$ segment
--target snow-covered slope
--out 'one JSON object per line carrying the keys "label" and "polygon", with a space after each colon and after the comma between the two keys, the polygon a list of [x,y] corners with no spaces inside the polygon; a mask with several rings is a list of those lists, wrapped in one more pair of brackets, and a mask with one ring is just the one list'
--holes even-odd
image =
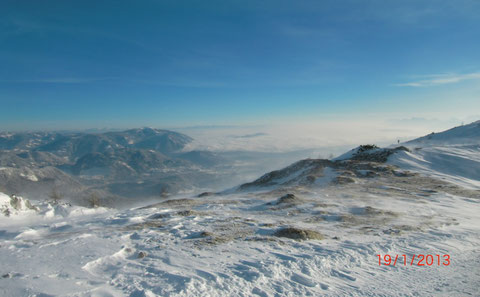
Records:
{"label": "snow-covered slope", "polygon": [[437,178],[472,189],[480,189],[480,144],[473,144],[471,145],[453,145],[437,146],[415,147],[409,152],[402,152],[394,155],[389,159],[388,163],[402,168],[408,170]]}
{"label": "snow-covered slope", "polygon": [[434,177],[470,188],[475,189],[480,189],[480,121],[467,125],[456,127],[446,131],[432,134],[403,143],[411,150],[400,152],[390,157],[388,163],[399,167],[426,175]]}
{"label": "snow-covered slope", "polygon": [[[480,229],[479,199],[440,192],[428,188],[404,187],[400,184],[376,184],[372,181],[366,193],[358,183],[348,188],[327,187],[320,191],[302,192],[284,196],[247,194],[168,200],[150,207],[122,211],[61,206],[61,210],[45,204],[37,205],[38,211],[22,217],[0,217],[0,296],[9,296],[473,296],[478,293]],[[451,262],[450,266],[434,265],[421,267],[414,265],[379,266],[377,254],[407,255],[409,259],[418,254],[449,255]]]}
{"label": "snow-covered slope", "polygon": [[457,145],[480,144],[480,120],[466,125],[459,126],[439,133],[432,132],[431,134],[406,142],[405,144],[409,146],[414,145],[427,146],[452,145]]}

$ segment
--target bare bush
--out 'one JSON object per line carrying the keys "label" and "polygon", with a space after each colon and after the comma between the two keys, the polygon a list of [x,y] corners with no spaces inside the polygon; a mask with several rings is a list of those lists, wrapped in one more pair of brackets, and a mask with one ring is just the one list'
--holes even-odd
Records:
{"label": "bare bush", "polygon": [[96,208],[101,206],[100,198],[99,197],[96,193],[92,193],[87,199],[88,205],[90,208]]}
{"label": "bare bush", "polygon": [[51,193],[49,194],[49,198],[51,199],[54,204],[58,204],[64,197],[61,193],[59,193],[57,188],[55,187],[53,187]]}

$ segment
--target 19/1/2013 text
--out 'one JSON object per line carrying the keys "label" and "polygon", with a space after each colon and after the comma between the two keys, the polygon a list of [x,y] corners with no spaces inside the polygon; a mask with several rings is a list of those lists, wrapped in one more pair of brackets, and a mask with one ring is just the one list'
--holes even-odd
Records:
{"label": "19/1/2013 text", "polygon": [[449,266],[451,263],[450,255],[447,254],[443,255],[435,255],[429,254],[425,255],[423,254],[408,256],[404,254],[402,255],[391,255],[387,254],[383,255],[377,254],[379,266],[383,265],[388,266],[394,266],[398,265],[409,266],[430,266],[434,265],[439,266]]}

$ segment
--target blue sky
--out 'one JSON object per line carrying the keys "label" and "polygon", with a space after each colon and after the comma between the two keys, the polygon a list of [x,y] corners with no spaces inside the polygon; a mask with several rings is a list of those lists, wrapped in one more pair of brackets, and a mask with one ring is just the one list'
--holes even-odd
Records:
{"label": "blue sky", "polygon": [[354,119],[365,120],[374,117],[389,119],[414,118],[472,118],[480,108],[480,1],[472,0],[444,1],[439,0],[391,1],[387,0],[353,1],[94,1],[18,1],[2,0],[0,6],[0,127],[4,130],[155,126],[160,127],[176,127],[202,125],[246,125],[292,121],[315,122],[317,118]]}

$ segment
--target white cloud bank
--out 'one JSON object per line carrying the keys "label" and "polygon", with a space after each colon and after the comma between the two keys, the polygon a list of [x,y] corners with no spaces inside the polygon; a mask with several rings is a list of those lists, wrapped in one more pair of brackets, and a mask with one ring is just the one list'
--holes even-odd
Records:
{"label": "white cloud bank", "polygon": [[[273,152],[285,152],[297,150],[349,147],[354,147],[361,144],[372,143],[379,145],[387,145],[395,143],[399,140],[406,141],[433,132],[439,132],[461,124],[464,119],[446,119],[442,120],[422,118],[403,119],[399,118],[376,118],[372,116],[372,119],[326,119],[298,121],[288,121],[281,123],[274,123],[252,126],[229,126],[213,128],[209,127],[197,128],[193,127],[187,128],[173,129],[193,137],[194,141],[185,150],[202,150],[225,151],[239,150]],[[254,135],[256,137],[244,137]]]}

